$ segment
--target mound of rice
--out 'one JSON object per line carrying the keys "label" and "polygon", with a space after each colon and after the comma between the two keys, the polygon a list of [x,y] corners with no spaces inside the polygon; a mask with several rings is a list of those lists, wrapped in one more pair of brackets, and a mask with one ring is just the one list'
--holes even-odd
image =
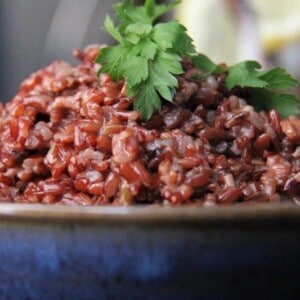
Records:
{"label": "mound of rice", "polygon": [[291,201],[300,204],[300,119],[295,116],[283,121],[276,111],[257,112],[241,97],[229,93],[224,84],[226,74],[199,80],[193,78],[197,72],[189,62],[184,62],[185,74],[179,77],[179,88],[174,98],[174,103],[164,103],[162,111],[155,113],[149,121],[142,120],[139,112],[132,109],[132,99],[127,99],[124,82],[113,82],[108,75],[97,76],[98,65],[93,63],[99,51],[99,45],[90,45],[83,51],[74,51],[81,64],[74,67],[63,61],[57,61],[33,74],[22,83],[16,96],[4,107],[0,106],[0,202],[11,202],[77,205],[187,204],[203,206],[244,202],[250,203]]}

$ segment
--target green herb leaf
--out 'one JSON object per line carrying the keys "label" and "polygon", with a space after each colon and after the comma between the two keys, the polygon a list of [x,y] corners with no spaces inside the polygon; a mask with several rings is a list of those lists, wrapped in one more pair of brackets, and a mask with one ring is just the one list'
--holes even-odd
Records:
{"label": "green herb leaf", "polygon": [[272,109],[276,109],[280,114],[283,118],[287,118],[292,115],[298,115],[300,112],[300,102],[295,95],[291,94],[280,93],[265,89],[258,88],[254,88],[250,90],[251,103],[258,111],[263,110],[268,111]]}
{"label": "green herb leaf", "polygon": [[257,70],[261,67],[259,63],[255,61],[245,61],[228,68],[228,75],[226,79],[226,85],[230,90],[237,86],[244,88],[247,88],[250,95],[250,103],[254,106],[256,110],[264,110],[268,111],[275,108],[283,118],[287,118],[290,115],[295,115],[300,113],[299,107],[300,103],[296,96],[287,92],[298,84],[297,80],[296,80],[283,69],[278,67],[268,70]]}
{"label": "green herb leaf", "polygon": [[135,46],[133,50],[132,48],[132,55],[139,55],[143,57],[148,60],[153,60],[156,54],[158,49],[158,45],[150,40],[148,39],[141,39]]}
{"label": "green herb leaf", "polygon": [[131,0],[125,0],[114,5],[120,24],[116,27],[108,16],[106,19],[105,24],[106,31],[112,35],[120,44],[116,46],[101,49],[96,61],[101,65],[99,73],[106,73],[110,74],[113,80],[125,79],[126,85],[127,95],[134,98],[134,107],[140,110],[143,117],[147,119],[150,118],[154,111],[161,108],[161,103],[162,99],[172,101],[178,82],[176,75],[183,73],[181,62],[183,57],[195,53],[195,49],[192,43],[192,39],[187,35],[185,27],[175,21],[155,25],[154,22],[157,18],[168,11],[180,2],[175,0],[166,5],[162,4],[158,5],[152,0],[146,0],[144,6],[136,6]]}
{"label": "green herb leaf", "polygon": [[139,91],[137,95],[136,94],[136,99],[134,103],[134,108],[140,111],[143,116],[148,119],[153,113],[155,109],[160,109],[161,107],[161,101],[156,89],[150,79],[146,80],[143,85],[139,87]]}
{"label": "green herb leaf", "polygon": [[126,46],[120,45],[119,45],[112,47],[108,47],[100,49],[100,53],[96,59],[96,62],[102,65],[102,66],[99,71],[99,75],[101,73],[105,73],[109,74],[112,78],[114,80],[120,80],[124,78],[123,76],[124,70],[124,65],[128,59],[129,55],[129,51]]}
{"label": "green herb leaf", "polygon": [[264,80],[264,81],[268,82],[269,86],[270,86],[274,89],[283,90],[290,90],[290,89],[295,87],[298,83],[299,82],[295,79],[282,68],[278,67],[277,67],[270,70],[265,71],[261,71],[260,79]]}
{"label": "green herb leaf", "polygon": [[132,0],[124,0],[121,2],[119,2],[113,5],[113,6],[117,13],[117,16],[119,20],[121,25],[120,27],[122,34],[129,24],[139,23],[150,24],[152,23],[151,19],[148,14],[144,6],[136,6]]}
{"label": "green herb leaf", "polygon": [[232,66],[228,69],[228,75],[226,79],[226,83],[227,87],[231,90],[232,88],[237,86],[244,87],[258,87],[260,88],[268,86],[268,83],[264,80],[259,78],[259,72],[256,70],[261,68],[261,66],[258,62],[254,61],[246,61],[239,63]]}
{"label": "green herb leaf", "polygon": [[157,60],[161,62],[164,66],[170,73],[178,75],[183,73],[183,71],[181,63],[181,57],[178,55],[174,53],[170,52],[164,52],[160,51],[158,56],[157,59]]}
{"label": "green herb leaf", "polygon": [[107,15],[104,22],[104,27],[107,32],[116,40],[120,43],[122,44],[123,43],[123,39],[118,29],[115,27],[113,22],[111,18]]}
{"label": "green herb leaf", "polygon": [[[150,78],[152,83],[161,97],[163,97],[165,100],[172,101],[175,90],[178,84],[176,77],[172,74],[176,74],[178,72],[182,72],[181,66],[176,66],[176,61],[169,64],[164,59],[163,55],[158,54],[158,56],[156,60],[150,64],[149,71]],[[147,116],[148,119],[151,116]]]}
{"label": "green herb leaf", "polygon": [[139,84],[147,79],[149,75],[148,69],[148,65],[147,60],[144,59],[144,57],[138,56],[134,57],[133,56],[130,60],[125,63],[124,64],[124,76],[127,82],[127,85],[132,86]]}
{"label": "green herb leaf", "polygon": [[128,25],[125,31],[125,33],[133,33],[139,36],[145,35],[150,33],[152,29],[152,26],[149,24],[137,23],[132,24]]}
{"label": "green herb leaf", "polygon": [[209,75],[212,74],[218,74],[225,71],[225,68],[221,66],[216,64],[209,58],[206,55],[202,54],[199,53],[199,54],[192,56],[192,60],[196,68]]}
{"label": "green herb leaf", "polygon": [[176,0],[171,2],[168,4],[161,4],[157,5],[155,0],[146,0],[145,3],[145,10],[149,17],[150,15],[152,19],[151,23],[152,22],[153,22],[159,17],[163,15],[172,9],[181,2],[180,0]]}
{"label": "green herb leaf", "polygon": [[190,54],[195,54],[195,49],[193,45],[192,40],[186,33],[186,28],[176,21],[171,21],[167,23],[158,24],[154,27],[153,34],[153,38],[155,42],[160,44],[163,49],[171,49],[175,52],[182,56],[186,56]]}

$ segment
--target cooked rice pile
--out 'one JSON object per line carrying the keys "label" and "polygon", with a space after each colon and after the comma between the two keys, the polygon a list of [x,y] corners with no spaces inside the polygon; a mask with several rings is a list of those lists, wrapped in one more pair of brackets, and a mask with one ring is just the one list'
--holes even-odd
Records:
{"label": "cooked rice pile", "polygon": [[199,80],[193,79],[196,71],[187,61],[184,65],[185,74],[179,77],[179,88],[173,103],[164,103],[163,109],[147,121],[143,121],[138,111],[132,110],[132,100],[127,98],[123,82],[112,82],[108,75],[97,76],[98,65],[93,63],[100,46],[92,45],[82,51],[76,51],[75,55],[82,61],[76,68],[62,61],[57,61],[32,75],[22,83],[18,93],[5,107],[1,107],[0,132],[0,202],[93,205],[170,204],[186,204],[209,205],[245,202],[250,203],[291,201],[300,204],[300,118],[291,117],[287,120],[282,120],[276,111],[257,113],[244,99],[229,94],[224,84],[225,75]]}

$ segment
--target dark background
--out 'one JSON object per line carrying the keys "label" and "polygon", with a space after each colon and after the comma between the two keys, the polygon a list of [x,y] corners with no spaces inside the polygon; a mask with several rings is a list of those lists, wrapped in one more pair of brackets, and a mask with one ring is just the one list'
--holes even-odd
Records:
{"label": "dark background", "polygon": [[[72,51],[76,48],[82,48],[91,43],[106,43],[110,42],[109,36],[102,30],[102,24],[105,16],[108,12],[112,16],[112,3],[117,1],[103,0],[0,0],[0,101],[6,102],[17,93],[18,87],[22,81],[32,73],[56,59],[63,59],[73,63]],[[58,22],[52,23],[55,18]]]}
{"label": "dark background", "polygon": [[[106,15],[114,16],[114,11],[112,5],[121,0],[0,0],[0,102],[7,102],[17,93],[20,83],[32,73],[47,65],[56,59],[63,59],[72,64],[77,63],[72,54],[73,50],[79,48],[84,49],[87,45],[96,43],[101,44],[110,44],[114,42],[107,33],[103,30],[102,25]],[[144,0],[134,0],[138,4],[142,4]],[[157,0],[158,3],[166,2],[163,0]]]}

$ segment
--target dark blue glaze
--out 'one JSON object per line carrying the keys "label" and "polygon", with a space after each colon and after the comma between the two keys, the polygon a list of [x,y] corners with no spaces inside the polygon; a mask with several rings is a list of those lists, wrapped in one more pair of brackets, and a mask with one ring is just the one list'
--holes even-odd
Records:
{"label": "dark blue glaze", "polygon": [[300,230],[298,225],[270,226],[254,226],[237,228],[233,226],[200,226],[175,222],[170,224],[110,222],[51,221],[11,221],[0,221],[0,299],[176,299],[271,299],[293,299],[300,291],[298,283],[300,276]]}

